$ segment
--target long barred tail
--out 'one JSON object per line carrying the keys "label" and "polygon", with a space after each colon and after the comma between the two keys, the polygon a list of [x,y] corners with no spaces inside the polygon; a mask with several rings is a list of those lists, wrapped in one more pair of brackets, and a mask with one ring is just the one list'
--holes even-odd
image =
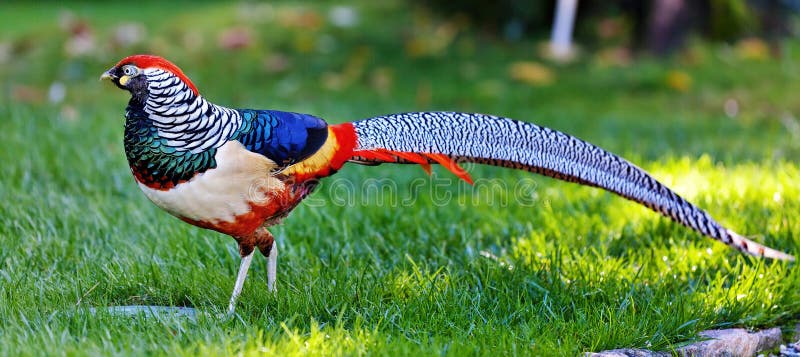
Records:
{"label": "long barred tail", "polygon": [[364,164],[379,163],[416,163],[426,166],[432,163],[442,164],[459,176],[469,181],[469,177],[455,162],[471,162],[525,170],[563,180],[602,188],[639,203],[709,237],[752,255],[792,261],[794,257],[752,241],[722,226],[707,213],[681,197],[643,170],[628,161],[591,144],[560,132],[533,124],[489,115],[448,112],[417,112],[376,117],[342,125],[351,125],[355,133],[355,143],[350,161]]}

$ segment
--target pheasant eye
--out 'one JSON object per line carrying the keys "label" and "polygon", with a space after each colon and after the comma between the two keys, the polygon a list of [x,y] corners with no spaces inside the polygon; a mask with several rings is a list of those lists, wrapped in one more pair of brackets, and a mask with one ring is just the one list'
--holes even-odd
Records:
{"label": "pheasant eye", "polygon": [[133,66],[128,65],[123,67],[123,71],[125,75],[130,76],[137,74],[137,68],[136,68]]}

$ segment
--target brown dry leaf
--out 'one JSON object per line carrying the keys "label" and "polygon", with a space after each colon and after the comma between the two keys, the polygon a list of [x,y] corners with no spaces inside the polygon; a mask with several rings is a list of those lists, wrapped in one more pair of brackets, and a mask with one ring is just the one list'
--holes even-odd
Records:
{"label": "brown dry leaf", "polygon": [[545,86],[553,83],[555,79],[555,75],[553,71],[546,66],[537,62],[529,61],[522,61],[513,63],[509,67],[509,76],[513,79],[528,84],[536,86]]}
{"label": "brown dry leaf", "polygon": [[94,52],[97,48],[94,34],[89,22],[76,16],[72,12],[66,11],[60,14],[59,19],[59,24],[62,29],[68,33],[69,37],[64,44],[64,50],[68,57],[76,57],[88,55]]}
{"label": "brown dry leaf", "polygon": [[323,17],[314,10],[293,8],[285,8],[279,10],[276,19],[278,20],[278,24],[286,28],[313,31],[320,29],[323,23]]}
{"label": "brown dry leaf", "polygon": [[736,46],[736,52],[739,58],[746,60],[754,60],[761,61],[768,60],[770,55],[770,50],[768,44],[764,41],[758,38],[747,38],[749,39],[744,39],[738,42]]}
{"label": "brown dry leaf", "polygon": [[607,40],[615,38],[622,38],[625,34],[625,28],[624,19],[620,18],[608,17],[610,18],[605,18],[598,22],[597,27],[597,35],[602,39]]}
{"label": "brown dry leaf", "polygon": [[74,106],[66,105],[61,108],[59,119],[69,122],[77,122],[80,117],[78,110]]}
{"label": "brown dry leaf", "polygon": [[628,67],[632,62],[632,54],[630,49],[624,46],[605,48],[601,50],[595,55],[595,59],[598,64],[602,66],[609,67],[615,66],[620,67]]}
{"label": "brown dry leaf", "polygon": [[273,53],[266,58],[263,62],[264,68],[268,73],[279,73],[284,72],[290,68],[291,64],[289,57],[282,53]]}
{"label": "brown dry leaf", "polygon": [[221,32],[218,38],[218,44],[220,48],[227,50],[236,50],[249,47],[253,41],[253,36],[252,32],[249,28],[241,27],[232,27]]}
{"label": "brown dry leaf", "polygon": [[415,27],[413,36],[408,39],[405,44],[405,52],[410,58],[426,56],[438,56],[443,55],[452,44],[461,30],[465,26],[463,19],[457,18],[456,19],[442,23],[435,27],[431,24],[427,22],[421,22],[425,25]]}
{"label": "brown dry leaf", "polygon": [[394,79],[394,75],[392,69],[387,67],[381,67],[373,70],[370,76],[370,82],[372,86],[376,91],[382,95],[388,95],[391,91],[393,85]]}
{"label": "brown dry leaf", "polygon": [[30,86],[24,85],[17,85],[12,88],[12,99],[15,101],[25,103],[39,103],[43,102],[46,96],[45,91],[42,89]]}
{"label": "brown dry leaf", "polygon": [[349,86],[354,82],[362,78],[367,64],[372,52],[370,48],[365,46],[361,46],[354,50],[347,62],[339,73],[331,72],[323,74],[322,81],[325,87],[332,90],[340,90]]}
{"label": "brown dry leaf", "polygon": [[338,91],[342,90],[345,86],[345,81],[344,76],[338,73],[330,72],[324,72],[321,77],[321,82],[324,87],[330,90],[334,91]]}
{"label": "brown dry leaf", "polygon": [[667,73],[665,81],[667,87],[680,92],[686,92],[691,89],[692,83],[692,77],[687,73],[683,71],[677,70],[673,70]]}

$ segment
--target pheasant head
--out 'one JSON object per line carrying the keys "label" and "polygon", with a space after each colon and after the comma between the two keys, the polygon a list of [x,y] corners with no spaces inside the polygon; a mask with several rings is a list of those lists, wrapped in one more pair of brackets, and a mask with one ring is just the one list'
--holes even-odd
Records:
{"label": "pheasant head", "polygon": [[[111,81],[118,87],[131,93],[132,101],[146,105],[149,98],[153,97],[167,97],[179,99],[185,103],[199,96],[198,90],[180,68],[162,57],[150,55],[133,55],[124,58],[111,68],[101,75],[101,79],[107,79]],[[150,107],[161,106],[156,104],[169,104],[152,102]]]}
{"label": "pheasant head", "polygon": [[233,136],[241,126],[242,117],[234,110],[210,103],[201,96],[194,85],[178,67],[161,57],[149,55],[133,55],[123,59],[102,74],[100,79],[108,79],[118,87],[131,93],[131,98],[125,112],[125,147],[130,165],[139,182],[152,187],[164,189],[186,180],[198,173],[215,166],[215,151]]}

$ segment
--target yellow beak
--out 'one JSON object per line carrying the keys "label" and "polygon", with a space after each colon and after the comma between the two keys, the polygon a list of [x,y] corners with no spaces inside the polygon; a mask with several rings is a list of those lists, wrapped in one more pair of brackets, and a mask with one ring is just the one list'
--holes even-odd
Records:
{"label": "yellow beak", "polygon": [[111,80],[115,78],[111,73],[111,71],[114,69],[112,68],[105,72],[100,76],[100,80],[105,80],[103,79]]}

